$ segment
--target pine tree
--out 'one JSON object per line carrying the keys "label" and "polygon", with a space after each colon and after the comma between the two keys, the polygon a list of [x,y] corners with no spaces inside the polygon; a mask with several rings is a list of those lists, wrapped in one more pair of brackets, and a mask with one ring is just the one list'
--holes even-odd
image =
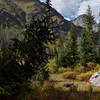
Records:
{"label": "pine tree", "polygon": [[[100,19],[99,22],[98,26],[97,39],[97,49],[98,47],[97,52],[97,62],[100,63]],[[100,17],[100,12],[99,15]]]}
{"label": "pine tree", "polygon": [[[48,42],[52,42],[54,39],[54,34],[53,27],[51,27],[51,23],[52,19],[47,14],[46,18],[45,16],[40,19],[36,16],[32,18],[32,20],[30,24],[26,26],[26,30],[24,34],[24,40],[19,42],[15,42],[15,46],[17,50],[18,49],[20,53],[23,57],[25,61],[25,65],[23,66],[26,66],[27,68],[27,66],[31,68],[32,71],[33,69],[33,73],[36,73],[36,79],[39,80],[40,80],[40,76],[41,78],[41,80],[46,78],[47,76],[47,71],[45,70],[45,66],[47,62],[48,58],[48,53],[47,55],[46,50]],[[51,6],[50,5],[49,0],[48,3],[47,7]],[[42,76],[43,74],[43,78]],[[41,75],[40,74],[41,72]]]}
{"label": "pine tree", "polygon": [[69,62],[70,66],[73,66],[74,65],[76,61],[78,56],[77,55],[77,40],[75,36],[75,30],[73,26],[72,27],[70,31],[69,39],[68,39],[66,47],[67,49],[67,53],[68,57],[67,57],[70,63]]}
{"label": "pine tree", "polygon": [[[70,66],[74,67],[72,66],[74,65],[76,61],[78,56],[77,55],[77,42],[75,36],[75,31],[73,26],[72,26],[69,36],[68,40],[66,41],[64,45],[61,49],[60,53],[58,53],[58,62],[60,62],[60,66],[62,62],[62,65],[65,67]],[[61,62],[60,61],[61,58]]]}
{"label": "pine tree", "polygon": [[46,10],[46,17],[49,19],[47,20],[49,24],[51,21],[51,9],[52,3],[51,5],[51,0],[46,0],[46,7],[47,5]]}
{"label": "pine tree", "polygon": [[85,28],[82,32],[80,44],[80,56],[79,54],[80,58],[80,61],[81,65],[86,66],[86,65],[88,58],[88,54],[87,56],[88,50],[88,38]]}
{"label": "pine tree", "polygon": [[60,66],[67,67],[69,62],[66,61],[67,57],[66,48],[63,46],[65,45],[61,46],[59,52],[58,53],[57,64]]}
{"label": "pine tree", "polygon": [[89,46],[87,47],[90,47],[89,50],[90,48],[89,53],[91,53],[91,56],[89,62],[90,60],[95,61],[96,55],[97,57],[96,53],[95,48],[96,50],[96,40],[97,42],[96,37],[96,33],[93,29],[93,25],[95,24],[94,16],[92,15],[92,11],[90,6],[88,6],[87,12],[86,25],[86,29],[88,37],[89,42]]}
{"label": "pine tree", "polygon": [[98,45],[97,56],[97,62],[100,63],[100,39],[98,39],[98,43],[97,47]]}
{"label": "pine tree", "polygon": [[47,64],[49,55],[48,55],[46,51],[48,42],[52,42],[54,39],[54,33],[52,25],[48,22],[48,20],[52,21],[49,16],[49,20],[48,18],[48,14],[47,16],[42,16],[41,19],[40,18],[37,14],[35,17],[34,15],[31,21],[27,26],[26,24],[25,31],[23,33],[23,39],[21,40],[17,39],[13,39],[14,42],[13,47],[10,48],[10,54],[8,51],[3,53],[3,57],[5,57],[1,63],[0,62],[0,66],[2,66],[2,68],[0,68],[0,85],[3,84],[11,84],[15,82],[15,83],[19,82],[17,83],[23,82],[27,82],[29,78],[31,78],[33,76],[39,81],[43,81],[43,80],[48,78],[48,72],[45,66]]}
{"label": "pine tree", "polygon": [[92,40],[90,41],[94,43],[91,44],[94,44],[94,48],[95,48],[96,40],[97,42],[96,37],[96,33],[93,28],[93,27],[95,23],[94,16],[92,15],[92,11],[90,6],[89,5],[87,11],[86,24],[86,28],[87,34],[90,38]]}
{"label": "pine tree", "polygon": [[52,8],[51,7],[51,0],[46,0],[46,4],[48,9]]}
{"label": "pine tree", "polygon": [[81,36],[80,49],[80,63],[85,66],[86,66],[86,62],[87,64],[90,60],[91,61],[95,62],[96,58],[94,57],[96,57],[96,53],[95,48],[96,48],[95,41],[95,33],[93,29],[93,25],[95,24],[94,17],[92,16],[92,12],[90,7],[89,5],[87,10],[86,25],[86,30],[84,29]]}
{"label": "pine tree", "polygon": [[86,24],[86,28],[88,35],[93,36],[95,32],[93,30],[93,25],[95,24],[94,17],[92,14],[92,11],[90,6],[88,6],[87,13],[86,22],[85,20]]}
{"label": "pine tree", "polygon": [[87,34],[87,31],[84,29],[81,36],[80,45],[80,56],[79,54],[80,58],[80,61],[81,65],[86,66],[87,63],[92,61],[95,62],[95,58],[96,54],[93,41],[91,39]]}

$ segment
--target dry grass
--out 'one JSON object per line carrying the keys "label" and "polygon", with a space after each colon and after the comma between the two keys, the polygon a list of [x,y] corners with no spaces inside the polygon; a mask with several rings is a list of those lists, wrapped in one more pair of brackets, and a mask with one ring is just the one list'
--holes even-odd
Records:
{"label": "dry grass", "polygon": [[[20,99],[18,99],[11,97],[7,97],[3,96],[2,98],[0,95],[0,100],[100,100],[100,87],[94,87],[87,84],[87,82],[85,82],[73,80],[64,79],[62,74],[51,74],[49,79],[50,80],[45,82],[44,86],[41,87],[41,86],[38,88],[30,92],[26,92]],[[66,83],[72,83],[73,81],[75,86],[72,88],[65,88],[62,86]]]}
{"label": "dry grass", "polygon": [[[81,81],[75,80],[65,79],[63,78],[63,74],[51,74],[49,79],[51,83],[52,82],[53,82],[55,87],[57,88],[61,88],[66,90],[67,89],[63,87],[64,84],[69,83],[74,83],[74,84],[77,88],[78,91],[82,91],[86,92],[84,91],[89,91],[89,90],[91,86],[85,81]],[[100,92],[100,87],[98,87],[92,86],[93,91],[96,92]]]}

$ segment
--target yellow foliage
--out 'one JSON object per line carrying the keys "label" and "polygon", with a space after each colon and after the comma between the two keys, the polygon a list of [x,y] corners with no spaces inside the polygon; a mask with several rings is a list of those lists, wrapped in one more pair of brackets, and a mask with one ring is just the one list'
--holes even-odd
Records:
{"label": "yellow foliage", "polygon": [[92,71],[88,71],[90,72],[82,73],[76,76],[76,79],[82,81],[87,81],[91,76],[94,72]]}
{"label": "yellow foliage", "polygon": [[100,71],[100,65],[98,63],[94,69],[94,72]]}
{"label": "yellow foliage", "polygon": [[77,74],[77,73],[72,71],[68,71],[63,73],[63,77],[67,79],[75,79]]}
{"label": "yellow foliage", "polygon": [[74,70],[77,72],[80,72],[81,73],[85,71],[85,67],[79,64],[76,65]]}
{"label": "yellow foliage", "polygon": [[58,67],[58,72],[62,73],[67,71],[71,71],[73,69],[69,68],[60,67],[59,69]]}
{"label": "yellow foliage", "polygon": [[46,66],[47,67],[47,71],[48,69],[50,73],[54,73],[57,72],[57,68],[56,59],[54,58],[55,59],[50,59]]}
{"label": "yellow foliage", "polygon": [[57,16],[52,16],[52,20],[54,21],[57,20]]}
{"label": "yellow foliage", "polygon": [[90,68],[92,68],[96,67],[97,64],[93,62],[89,62],[88,64],[87,62],[87,66]]}

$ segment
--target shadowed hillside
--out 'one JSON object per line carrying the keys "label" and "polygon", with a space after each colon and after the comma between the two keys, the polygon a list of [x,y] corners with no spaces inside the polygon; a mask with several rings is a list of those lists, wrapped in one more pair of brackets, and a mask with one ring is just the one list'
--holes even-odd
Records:
{"label": "shadowed hillside", "polygon": [[[24,27],[26,22],[27,20],[28,22],[31,18],[33,16],[37,14],[41,16],[45,15],[46,13],[46,5],[38,0],[0,0],[0,12],[1,10],[0,17],[0,24],[3,25],[15,26],[17,25],[19,27]],[[71,26],[71,25],[75,27],[72,22],[65,20],[63,16],[56,11],[56,10],[52,8],[51,11],[51,15],[53,20],[56,21],[56,25],[59,25],[59,27],[57,27],[57,31],[64,39],[65,37],[66,36],[68,31],[70,30]],[[78,28],[76,26],[77,36],[79,31],[80,33],[80,28]]]}

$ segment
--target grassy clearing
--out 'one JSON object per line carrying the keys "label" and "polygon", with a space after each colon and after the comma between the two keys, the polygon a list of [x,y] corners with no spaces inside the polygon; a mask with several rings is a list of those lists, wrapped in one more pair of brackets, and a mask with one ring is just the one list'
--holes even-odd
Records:
{"label": "grassy clearing", "polygon": [[87,93],[92,86],[92,90],[95,92],[100,92],[100,87],[97,87],[89,85],[86,81],[82,81],[74,80],[75,79],[72,80],[68,79],[64,79],[62,74],[51,74],[50,76],[50,80],[49,78],[50,82],[54,83],[54,86],[57,88],[62,88],[66,90],[67,89],[63,87],[64,84],[69,83],[75,83],[73,84],[77,87],[77,91],[85,91],[83,92],[87,91]]}
{"label": "grassy clearing", "polygon": [[[46,80],[43,86],[40,86],[42,85],[36,87],[34,81],[32,85],[33,85],[33,90],[31,91],[27,91],[23,93],[22,94],[20,97],[20,99],[16,98],[16,96],[0,96],[0,100],[100,100],[100,87],[96,87],[88,85],[87,82],[83,81],[71,80],[65,79],[63,78],[63,74],[51,74],[49,79],[47,82]],[[74,81],[74,87],[72,88],[64,88],[64,86],[62,86],[66,83],[73,83]]]}

